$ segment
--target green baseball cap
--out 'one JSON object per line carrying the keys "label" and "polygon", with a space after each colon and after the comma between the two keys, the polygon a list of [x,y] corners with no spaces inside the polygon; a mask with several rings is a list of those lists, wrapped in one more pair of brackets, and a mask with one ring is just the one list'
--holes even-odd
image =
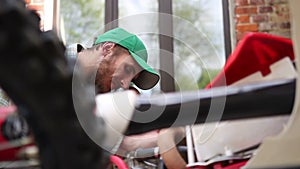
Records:
{"label": "green baseball cap", "polygon": [[160,78],[159,74],[152,68],[147,64],[147,62],[148,56],[147,51],[142,41],[135,35],[121,28],[116,28],[111,30],[110,30],[101,35],[99,35],[94,43],[94,45],[105,42],[112,42],[117,44],[127,49],[131,55],[135,60],[142,68],[143,70],[138,77],[138,78],[133,80],[132,82],[138,87],[145,90],[149,89],[155,86],[159,80]]}

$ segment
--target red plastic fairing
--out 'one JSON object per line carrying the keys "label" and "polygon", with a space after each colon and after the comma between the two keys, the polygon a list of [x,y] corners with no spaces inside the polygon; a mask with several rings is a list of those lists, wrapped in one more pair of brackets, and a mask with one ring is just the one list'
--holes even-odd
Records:
{"label": "red plastic fairing", "polygon": [[238,44],[228,59],[227,62],[222,70],[213,80],[206,88],[229,85],[255,72],[260,71],[262,74],[264,76],[270,73],[269,66],[286,56],[288,56],[293,62],[294,58],[293,45],[291,40],[287,38],[277,36],[265,33],[248,33]]}

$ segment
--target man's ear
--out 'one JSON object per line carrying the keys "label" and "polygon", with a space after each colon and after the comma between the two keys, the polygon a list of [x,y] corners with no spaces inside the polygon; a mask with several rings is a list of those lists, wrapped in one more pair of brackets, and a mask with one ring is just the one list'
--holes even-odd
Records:
{"label": "man's ear", "polygon": [[112,42],[105,42],[102,46],[102,52],[104,57],[111,53],[113,48],[114,48],[116,44]]}

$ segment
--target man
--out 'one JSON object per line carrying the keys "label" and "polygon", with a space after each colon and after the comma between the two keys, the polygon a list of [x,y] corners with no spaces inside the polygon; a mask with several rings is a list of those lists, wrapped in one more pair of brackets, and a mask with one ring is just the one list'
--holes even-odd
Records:
{"label": "man", "polygon": [[132,34],[121,28],[116,28],[106,32],[98,37],[91,48],[80,50],[78,54],[79,63],[82,65],[83,69],[91,81],[95,80],[96,94],[105,93],[121,88],[124,89],[128,89],[133,82],[138,88],[146,90],[155,86],[159,80],[159,76],[157,72],[152,69],[147,63],[148,55],[145,47],[143,43],[136,35]]}
{"label": "man", "polygon": [[[115,29],[108,31],[103,34],[98,36],[91,48],[85,49],[79,44],[74,47],[77,49],[72,51],[74,52],[67,55],[76,54],[80,65],[85,74],[85,77],[88,77],[88,84],[95,84],[96,95],[106,93],[120,89],[127,90],[134,84],[141,89],[146,90],[155,86],[160,78],[157,72],[152,69],[147,63],[147,59],[148,55],[145,47],[142,41],[135,35],[121,28],[115,28]],[[121,153],[139,148],[156,146],[156,144],[158,133],[154,131],[137,136],[124,137],[121,145],[119,151]],[[70,53],[70,50],[66,51]],[[77,91],[82,89],[79,88]]]}

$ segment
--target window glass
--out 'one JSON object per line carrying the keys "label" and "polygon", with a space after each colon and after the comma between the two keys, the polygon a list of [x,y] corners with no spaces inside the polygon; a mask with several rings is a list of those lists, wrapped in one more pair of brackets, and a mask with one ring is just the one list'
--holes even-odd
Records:
{"label": "window glass", "polygon": [[173,29],[174,35],[174,62],[176,86],[176,90],[192,90],[205,87],[205,86],[219,71],[223,67],[225,60],[225,54],[223,30],[222,4],[222,0],[194,0],[190,1],[182,0],[174,0],[173,5],[174,25]]}
{"label": "window glass", "polygon": [[105,9],[104,0],[61,0],[60,3],[61,28],[61,33],[65,42],[67,46],[74,43],[82,43],[88,45],[90,45],[95,37],[103,30],[104,24],[104,11]]}
{"label": "window glass", "polygon": [[[144,43],[147,49],[148,55],[148,64],[153,67],[157,70],[159,70],[159,57],[158,24],[158,13],[157,15],[158,8],[158,4],[157,0],[119,0],[119,26],[131,32],[136,34]],[[161,90],[158,83],[151,91],[152,93]]]}
{"label": "window glass", "polygon": [[[221,70],[225,62],[225,54],[223,30],[222,0],[194,0],[190,1],[180,0],[172,0],[173,12],[174,60],[170,60],[170,64],[174,63],[176,90],[194,90],[205,87],[208,82]],[[159,69],[159,57],[158,26],[158,0],[145,0],[141,1],[133,0],[119,0],[119,26],[126,28],[130,31],[138,34],[146,44],[149,52],[149,61],[151,65]]]}

